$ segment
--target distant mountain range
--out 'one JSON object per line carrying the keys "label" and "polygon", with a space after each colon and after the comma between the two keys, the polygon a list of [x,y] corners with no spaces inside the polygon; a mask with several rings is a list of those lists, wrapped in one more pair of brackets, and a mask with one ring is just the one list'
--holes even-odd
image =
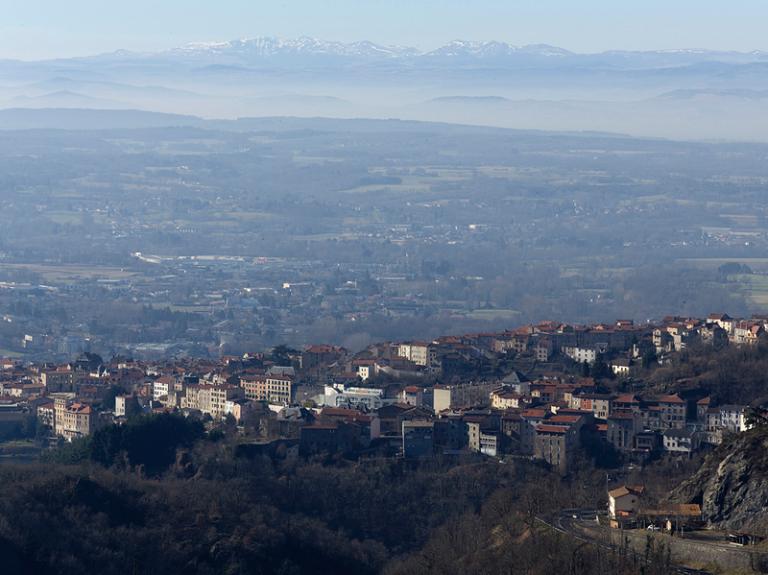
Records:
{"label": "distant mountain range", "polygon": [[758,51],[747,52],[688,49],[647,51],[608,51],[590,54],[577,53],[548,44],[536,44],[519,46],[500,41],[475,41],[455,40],[434,50],[424,51],[411,47],[378,44],[368,41],[346,43],[307,37],[284,39],[273,37],[258,37],[220,42],[197,42],[161,52],[147,53],[132,52],[123,50],[80,59],[85,60],[117,61],[136,60],[163,60],[236,62],[242,65],[262,64],[269,61],[299,60],[304,59],[317,63],[326,60],[345,60],[350,62],[395,61],[406,61],[410,63],[454,63],[463,61],[503,63],[516,65],[534,62],[541,65],[543,59],[551,60],[553,64],[582,64],[624,67],[633,66],[644,68],[681,65],[712,61],[735,63],[768,62],[768,52]]}
{"label": "distant mountain range", "polygon": [[[768,95],[768,53],[700,50],[614,51],[584,54],[545,44],[520,46],[498,41],[481,42],[457,40],[432,50],[378,44],[368,41],[345,43],[308,38],[286,39],[263,37],[222,42],[193,43],[164,51],[144,53],[121,50],[92,56],[33,62],[0,60],[0,108],[52,108],[149,111],[207,118],[269,117],[390,118],[471,124],[508,128],[613,132],[652,137],[768,140],[768,118],[763,109]],[[45,124],[43,114],[32,121],[35,126]],[[122,116],[119,123],[130,124],[130,116]]]}

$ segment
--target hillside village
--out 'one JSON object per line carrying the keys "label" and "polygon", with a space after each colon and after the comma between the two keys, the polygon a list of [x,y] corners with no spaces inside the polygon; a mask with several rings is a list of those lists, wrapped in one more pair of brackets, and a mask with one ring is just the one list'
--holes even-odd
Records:
{"label": "hillside village", "polygon": [[312,345],[301,351],[286,348],[211,361],[195,359],[149,363],[116,357],[107,362],[89,353],[66,365],[26,365],[13,360],[2,361],[0,423],[7,438],[34,430],[37,439],[50,445],[90,435],[101,426],[121,423],[138,413],[177,412],[204,421],[210,430],[222,425],[234,426],[248,448],[279,455],[333,453],[348,455],[420,458],[470,451],[497,458],[512,456],[539,459],[564,475],[570,472],[584,450],[602,457],[612,454],[628,461],[643,462],[665,453],[684,457],[721,443],[725,435],[749,429],[750,405],[720,404],[703,389],[688,386],[676,393],[655,394],[637,374],[650,373],[681,351],[700,346],[756,346],[768,330],[768,318],[736,319],[720,313],[704,319],[669,317],[651,326],[620,320],[612,324],[576,326],[546,322],[503,332],[442,337],[430,342],[389,342],[376,344],[355,355],[338,346]]}

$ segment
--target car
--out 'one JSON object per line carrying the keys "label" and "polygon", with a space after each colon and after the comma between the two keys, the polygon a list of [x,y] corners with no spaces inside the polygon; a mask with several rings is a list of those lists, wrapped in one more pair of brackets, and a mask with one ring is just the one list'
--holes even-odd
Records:
{"label": "car", "polygon": [[652,531],[659,531],[662,529],[658,526],[652,524],[647,526],[647,530]]}

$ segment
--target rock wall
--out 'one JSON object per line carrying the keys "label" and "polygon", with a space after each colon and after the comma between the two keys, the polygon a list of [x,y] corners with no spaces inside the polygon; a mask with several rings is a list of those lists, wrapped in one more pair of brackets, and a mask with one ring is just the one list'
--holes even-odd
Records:
{"label": "rock wall", "polygon": [[729,437],[716,451],[707,458],[704,464],[692,478],[680,486],[671,496],[674,501],[688,503],[700,503],[705,518],[713,527],[756,534],[768,537],[768,425],[754,430]]}

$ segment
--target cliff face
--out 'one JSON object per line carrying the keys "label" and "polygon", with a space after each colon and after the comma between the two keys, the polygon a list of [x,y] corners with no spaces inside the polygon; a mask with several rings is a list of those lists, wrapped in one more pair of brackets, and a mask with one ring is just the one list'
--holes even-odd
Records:
{"label": "cliff face", "polygon": [[701,503],[704,515],[711,525],[718,528],[739,531],[768,536],[768,425],[761,428],[731,437],[709,456],[701,468],[688,480],[672,493],[672,499],[681,502],[692,502]]}

